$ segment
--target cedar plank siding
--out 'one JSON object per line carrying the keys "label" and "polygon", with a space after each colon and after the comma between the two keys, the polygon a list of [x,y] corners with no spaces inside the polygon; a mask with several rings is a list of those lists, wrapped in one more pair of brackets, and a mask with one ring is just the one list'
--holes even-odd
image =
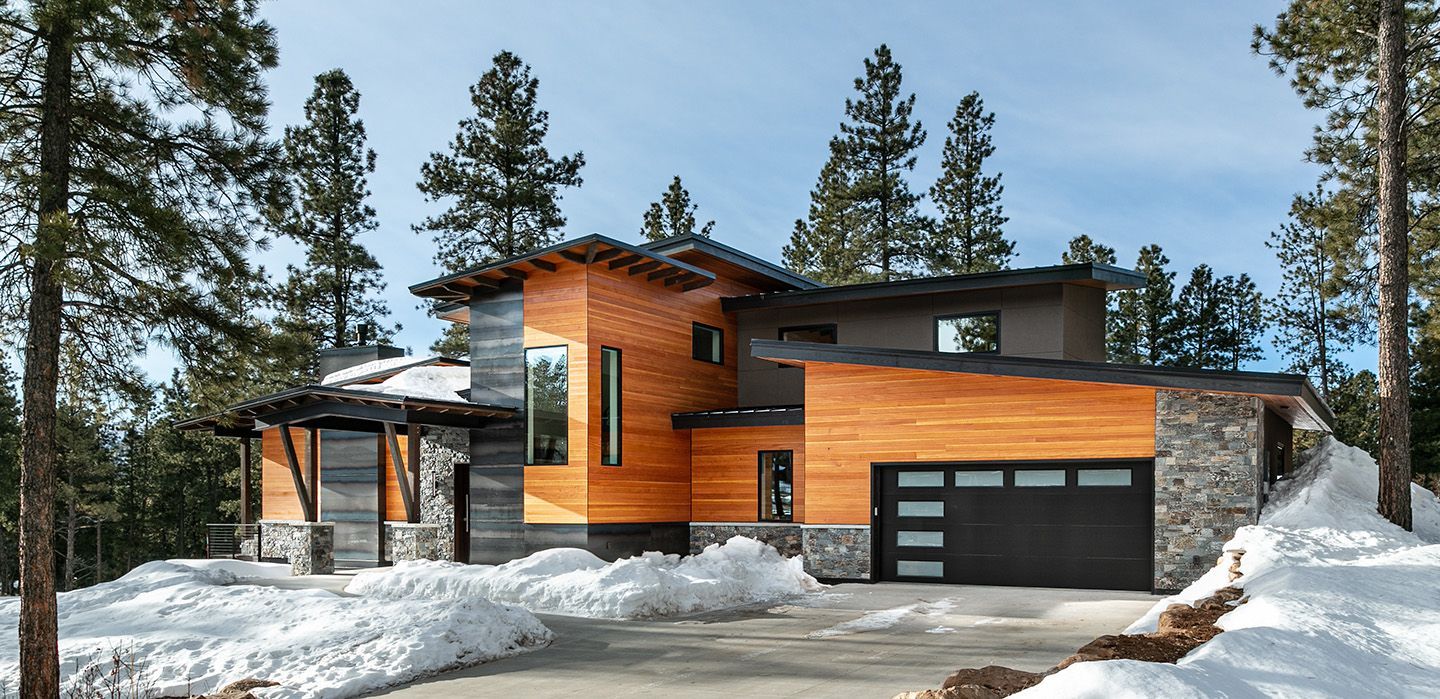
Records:
{"label": "cedar plank siding", "polygon": [[568,465],[524,466],[524,521],[528,523],[555,524],[578,524],[587,522],[587,464],[586,413],[589,402],[587,320],[587,267],[562,261],[556,272],[535,272],[524,282],[523,299],[523,348],[563,345],[568,347],[569,397]]}
{"label": "cedar plank siding", "polygon": [[[279,433],[279,428],[270,428],[262,432],[262,450],[261,519],[282,520],[304,520],[304,515],[295,488]],[[306,438],[307,432],[304,428],[290,428],[291,434],[300,466],[302,479],[307,479],[306,488],[313,488],[313,484],[308,483],[309,476],[305,463],[307,448]]]}
{"label": "cedar plank siding", "polygon": [[793,522],[803,522],[805,510],[805,425],[786,425],[734,428],[691,429],[692,519],[698,522],[757,522],[759,508],[758,451],[789,450],[794,451]]}
{"label": "cedar plank siding", "polygon": [[813,524],[870,524],[871,462],[1023,460],[1154,457],[1155,388],[821,363],[806,363],[806,407],[807,477],[805,522]]}
{"label": "cedar plank siding", "polygon": [[[407,522],[407,516],[391,458],[388,441],[383,434],[378,436],[380,465],[384,471],[385,495],[385,520],[390,521]],[[408,435],[399,434],[397,438],[402,463],[407,455]]]}

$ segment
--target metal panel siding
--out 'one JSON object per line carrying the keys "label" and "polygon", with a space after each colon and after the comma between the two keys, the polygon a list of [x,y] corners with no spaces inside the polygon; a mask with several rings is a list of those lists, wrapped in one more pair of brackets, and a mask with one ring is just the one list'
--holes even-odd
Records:
{"label": "metal panel siding", "polygon": [[334,555],[337,560],[372,562],[379,560],[379,516],[377,510],[377,465],[380,455],[377,435],[372,434],[323,429],[319,434],[320,458],[320,520],[334,522]]}

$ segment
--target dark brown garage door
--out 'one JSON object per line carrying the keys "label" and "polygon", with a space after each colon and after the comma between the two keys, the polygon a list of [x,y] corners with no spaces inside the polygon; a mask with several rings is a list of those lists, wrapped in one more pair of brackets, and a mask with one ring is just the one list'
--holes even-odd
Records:
{"label": "dark brown garage door", "polygon": [[1152,461],[1071,461],[1057,462],[876,465],[878,576],[883,580],[944,582],[966,584],[1150,590],[1152,573]]}

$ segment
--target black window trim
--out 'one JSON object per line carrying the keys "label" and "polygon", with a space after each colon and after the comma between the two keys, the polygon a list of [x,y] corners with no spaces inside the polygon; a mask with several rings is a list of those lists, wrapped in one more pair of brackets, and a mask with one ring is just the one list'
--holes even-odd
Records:
{"label": "black window trim", "polygon": [[945,352],[945,354],[961,354],[994,355],[1001,353],[1002,319],[1000,309],[982,311],[937,315],[932,317],[932,350],[941,353],[939,325],[941,321],[974,317],[993,316],[995,320],[995,349],[984,351],[958,352]]}
{"label": "black window trim", "polygon": [[[696,321],[692,321],[692,359],[715,365],[724,366],[725,339],[725,333],[723,328],[710,325]],[[701,328],[712,331],[718,334],[720,340],[719,344],[720,348],[718,357],[714,360],[709,359],[704,357],[696,356],[693,340],[694,338],[694,332],[697,328]]]}
{"label": "black window trim", "polygon": [[[819,324],[812,324],[780,327],[777,332],[776,339],[780,341],[785,341],[785,334],[792,331],[826,329],[830,329],[835,339],[835,344],[838,344],[838,325],[835,323],[823,323]],[[784,364],[778,364],[779,369],[796,369],[801,368],[792,365]]]}
{"label": "black window trim", "polygon": [[[612,467],[620,467],[623,463],[622,459],[623,451],[623,353],[619,348],[601,345],[601,366],[600,370],[601,386],[600,396],[601,402],[601,446],[599,456],[599,462],[601,466]],[[604,372],[605,354],[608,350],[614,353],[616,360],[615,390],[618,394],[615,403],[616,410],[615,421],[615,429],[617,433],[616,446],[614,457],[614,463],[606,463],[604,451],[604,386]]]}
{"label": "black window trim", "polygon": [[[794,523],[794,517],[794,477],[796,468],[793,449],[766,449],[757,451],[757,522],[764,523],[772,522],[777,523]],[[764,484],[765,454],[785,453],[789,454],[790,472],[792,491],[792,508],[790,512],[790,516],[784,519],[766,519],[764,515],[766,507],[769,501],[770,494],[765,492]]]}
{"label": "black window trim", "polygon": [[570,466],[569,454],[568,425],[567,432],[566,459],[564,463],[534,463],[531,459],[531,442],[532,436],[529,431],[530,418],[528,414],[530,386],[528,362],[526,356],[530,350],[564,348],[566,357],[566,393],[567,411],[569,404],[570,393],[569,378],[569,343],[545,345],[522,348],[522,364],[524,368],[522,379],[524,386],[523,406],[525,414],[525,453],[522,460],[524,466]]}

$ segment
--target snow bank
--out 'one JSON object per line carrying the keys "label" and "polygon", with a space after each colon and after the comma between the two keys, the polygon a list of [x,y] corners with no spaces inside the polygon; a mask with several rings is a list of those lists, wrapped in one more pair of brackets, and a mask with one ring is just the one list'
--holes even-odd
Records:
{"label": "snow bank", "polygon": [[[1440,505],[1432,494],[1416,485],[1412,491],[1415,532],[1405,532],[1376,514],[1377,466],[1365,451],[1329,439],[1305,454],[1298,478],[1282,484],[1257,525],[1240,528],[1225,549],[1243,551],[1240,585],[1250,600],[1218,620],[1225,632],[1173,665],[1128,661],[1078,662],[1016,697],[1204,697],[1217,696],[1332,697],[1433,695],[1440,675],[1440,565]],[[1160,612],[1170,603],[1194,601],[1228,584],[1226,566],[1222,564],[1177,596],[1163,600],[1127,632],[1154,631]]]}
{"label": "snow bank", "polygon": [[465,366],[426,366],[411,368],[397,374],[377,384],[357,384],[344,386],[345,389],[422,399],[444,400],[458,402],[462,400],[458,392],[470,388],[470,368]]}
{"label": "snow bank", "polygon": [[359,377],[379,372],[429,361],[436,357],[401,356],[370,361],[327,374],[321,380],[321,385],[340,385]]}
{"label": "snow bank", "polygon": [[522,606],[533,611],[596,618],[632,619],[691,613],[783,598],[824,588],[802,569],[802,558],[784,558],[771,546],[739,535],[687,558],[651,552],[609,563],[584,550],[569,548],[548,549],[498,566],[487,566],[425,561],[401,562],[391,569],[361,572],[345,591],[372,598],[488,599]]}
{"label": "snow bank", "polygon": [[[457,601],[403,600],[343,597],[321,590],[288,590],[256,585],[232,585],[242,577],[265,577],[274,573],[263,565],[238,562],[155,561],[140,566],[118,580],[59,595],[60,652],[65,683],[93,659],[109,667],[111,651],[131,652],[144,664],[142,679],[154,682],[154,696],[180,696],[208,692],[241,678],[254,677],[280,682],[282,686],[255,692],[268,697],[346,697],[457,667],[514,655],[546,645],[553,635],[530,612],[477,599]],[[0,685],[18,686],[18,599],[0,599]]]}

